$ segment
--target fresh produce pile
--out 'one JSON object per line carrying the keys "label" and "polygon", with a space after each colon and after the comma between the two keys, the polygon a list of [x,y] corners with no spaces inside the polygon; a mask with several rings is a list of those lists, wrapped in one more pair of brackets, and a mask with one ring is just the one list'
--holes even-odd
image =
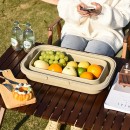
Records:
{"label": "fresh produce pile", "polygon": [[56,63],[63,67],[65,67],[68,61],[68,56],[64,54],[66,53],[64,53],[59,51],[55,51],[49,50],[47,51],[42,51],[40,57],[39,55],[39,60],[42,60],[46,62],[50,65],[54,63]]}
{"label": "fresh produce pile", "polygon": [[92,80],[99,78],[102,72],[103,68],[99,65],[95,64],[91,64],[87,61],[81,61],[79,62],[70,60],[68,56],[68,55],[63,52],[57,51],[48,50],[46,51],[42,51],[39,57],[39,59],[34,62],[34,67],[35,67],[48,70],[51,71],[52,71],[65,74],[77,77],[79,77],[87,79]]}

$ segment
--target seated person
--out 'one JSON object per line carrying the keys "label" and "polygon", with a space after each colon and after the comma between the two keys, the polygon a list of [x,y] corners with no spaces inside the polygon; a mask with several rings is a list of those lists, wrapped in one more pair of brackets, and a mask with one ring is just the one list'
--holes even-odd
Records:
{"label": "seated person", "polygon": [[[62,29],[61,47],[63,47],[77,50],[81,51],[85,51],[109,56],[113,56],[119,51],[122,46],[123,40],[123,35],[122,28],[127,25],[130,20],[130,6],[129,8],[130,3],[128,0],[122,1],[124,0],[103,0],[99,1],[81,0],[65,0],[43,0],[43,1],[55,4],[58,4],[57,9],[58,7],[59,16],[63,19],[64,19],[65,23]],[[88,8],[86,7],[91,6],[95,8],[95,10],[90,12],[91,11],[85,11],[81,9],[84,8]]]}
{"label": "seated person", "polygon": [[[42,0],[42,1],[50,3],[57,5],[57,7],[59,15],[65,22],[62,29],[61,46],[62,47],[73,49],[80,51],[84,51],[108,56],[113,56],[121,49],[123,42],[123,33],[122,28],[126,26],[129,23],[130,19],[130,0]],[[95,8],[92,10],[88,10],[86,9],[90,7],[91,7]],[[72,130],[76,127],[71,127]],[[58,126],[56,129],[59,130]],[[48,130],[50,129],[45,129]]]}

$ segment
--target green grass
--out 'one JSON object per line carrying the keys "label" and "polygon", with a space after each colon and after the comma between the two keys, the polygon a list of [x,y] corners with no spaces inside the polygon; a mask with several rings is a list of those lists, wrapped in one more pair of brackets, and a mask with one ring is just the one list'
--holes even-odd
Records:
{"label": "green grass", "polygon": [[1,130],[42,130],[40,129],[44,130],[45,126],[46,126],[48,121],[37,117],[32,116],[28,117],[26,117],[26,115],[22,113],[16,112],[15,110],[15,112],[11,110],[7,110],[5,115]]}
{"label": "green grass", "polygon": [[[57,9],[55,5],[51,5],[37,0],[0,0],[0,56],[3,54],[10,45],[11,31],[13,24],[14,21],[17,20],[22,24],[23,24],[28,21],[29,22],[30,22],[35,33],[36,37],[36,41],[39,42],[43,43],[47,43],[47,28],[50,23],[58,16],[57,13]],[[31,116],[28,118],[26,118],[26,115],[22,113],[19,113],[15,111],[11,110],[7,110],[5,115],[1,130],[44,130],[44,129],[47,124],[48,120],[45,120],[37,117]],[[62,130],[66,129],[67,130],[69,129],[69,126],[65,127],[62,127]],[[20,26],[23,28],[24,28],[24,26]]]}
{"label": "green grass", "polygon": [[[32,116],[34,115],[28,116],[26,114],[17,112],[18,111],[8,110],[7,110],[5,114],[4,119],[3,121],[1,130],[44,130],[48,122],[49,121],[38,117]],[[62,125],[61,130],[69,130],[70,128],[70,126],[66,125]]]}
{"label": "green grass", "polygon": [[[0,4],[0,56],[10,45],[11,30],[13,26],[13,22],[16,20],[18,20],[21,24],[25,24],[27,21],[31,23],[31,24],[36,36],[36,41],[39,42],[43,43],[47,43],[47,28],[50,23],[58,16],[57,13],[57,9],[55,5],[48,4],[44,2],[35,0],[0,0],[1,1]],[[21,25],[22,29],[24,29],[24,26]]]}

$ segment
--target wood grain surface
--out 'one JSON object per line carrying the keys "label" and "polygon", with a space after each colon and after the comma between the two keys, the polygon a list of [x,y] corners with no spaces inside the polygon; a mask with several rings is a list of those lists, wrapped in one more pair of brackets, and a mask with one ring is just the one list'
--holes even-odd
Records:
{"label": "wood grain surface", "polygon": [[[12,93],[12,92],[7,89],[3,84],[0,84],[0,92],[6,107],[9,109],[22,106],[34,103],[36,102],[36,98],[34,96],[31,100],[25,101],[19,101],[13,98]],[[13,80],[11,81],[15,81],[19,83],[26,83],[28,82],[24,79],[16,79],[13,74],[11,70],[9,69],[5,70],[2,72],[2,73],[4,77]],[[5,83],[9,84],[9,81],[8,80],[5,80],[4,84]],[[15,85],[17,84],[12,84],[13,87],[17,86]]]}

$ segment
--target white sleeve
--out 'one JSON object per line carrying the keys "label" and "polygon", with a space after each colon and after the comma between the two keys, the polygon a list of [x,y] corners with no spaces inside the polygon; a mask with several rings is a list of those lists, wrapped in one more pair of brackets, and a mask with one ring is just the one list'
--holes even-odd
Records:
{"label": "white sleeve", "polygon": [[81,17],[81,16],[77,11],[77,5],[81,2],[78,0],[59,0],[57,8],[58,10],[59,16],[67,22],[76,23],[78,23]]}
{"label": "white sleeve", "polygon": [[100,24],[104,26],[106,26],[110,28],[116,29],[121,28],[125,26],[129,23],[130,19],[130,0],[120,0],[120,2],[118,4],[113,7],[110,6],[105,4],[102,5],[102,10],[101,14],[95,17],[95,19],[93,16],[93,20],[94,19]]}

